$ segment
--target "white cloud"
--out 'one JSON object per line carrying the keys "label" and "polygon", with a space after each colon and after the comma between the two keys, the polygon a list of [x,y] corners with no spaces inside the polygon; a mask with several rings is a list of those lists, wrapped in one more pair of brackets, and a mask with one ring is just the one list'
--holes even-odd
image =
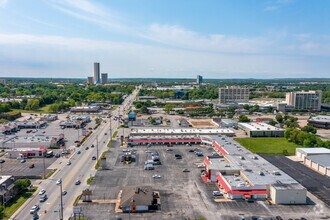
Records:
{"label": "white cloud", "polygon": [[5,8],[8,2],[8,0],[0,0],[0,8]]}
{"label": "white cloud", "polygon": [[[308,57],[301,57],[279,55],[249,54],[224,54],[205,51],[191,50],[122,42],[110,41],[102,41],[79,38],[69,38],[58,36],[50,36],[46,35],[42,36],[21,34],[0,34],[0,47],[2,48],[0,52],[0,66],[1,64],[0,76],[8,76],[6,73],[17,76],[34,76],[57,77],[85,77],[92,74],[92,63],[96,61],[100,61],[102,71],[109,72],[110,78],[115,77],[186,77],[194,77],[198,73],[205,73],[205,78],[237,78],[242,77],[246,78],[253,77],[267,78],[278,77],[302,77],[317,73],[319,77],[326,76],[327,71],[330,67],[329,62],[313,61]],[[221,36],[218,40],[222,40]]]}

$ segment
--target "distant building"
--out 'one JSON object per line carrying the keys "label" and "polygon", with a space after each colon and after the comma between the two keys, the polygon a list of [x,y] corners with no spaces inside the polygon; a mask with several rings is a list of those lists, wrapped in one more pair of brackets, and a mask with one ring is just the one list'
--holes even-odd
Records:
{"label": "distant building", "polygon": [[94,84],[96,84],[100,83],[100,63],[94,63]]}
{"label": "distant building", "polygon": [[87,106],[73,107],[71,108],[70,111],[76,113],[96,113],[100,111],[100,107],[98,106],[93,106],[89,105],[91,106]]}
{"label": "distant building", "polygon": [[274,126],[264,123],[256,123],[254,122],[250,123],[238,123],[238,127],[242,129],[248,133],[250,137],[284,137],[284,132],[285,130],[281,128],[278,128]]}
{"label": "distant building", "polygon": [[5,85],[6,85],[7,81],[6,83],[6,79],[0,79],[0,84]]}
{"label": "distant building", "polygon": [[313,126],[317,128],[319,128],[330,129],[330,116],[322,115],[318,115],[320,116],[311,117],[313,118],[308,119],[308,124],[309,126]]}
{"label": "distant building", "polygon": [[230,127],[237,128],[238,126],[238,122],[236,120],[230,119],[221,119],[221,123],[220,121],[221,126],[229,128],[227,127]]}
{"label": "distant building", "polygon": [[15,181],[14,177],[10,176],[0,176],[0,198],[1,204],[5,205],[6,204],[13,198],[15,197],[18,191],[17,190],[14,183]]}
{"label": "distant building", "polygon": [[89,84],[93,84],[94,78],[92,77],[87,77],[87,83]]}
{"label": "distant building", "polygon": [[108,73],[102,73],[101,76],[101,84],[105,85],[106,83],[107,85],[108,79]]}
{"label": "distant building", "polygon": [[185,100],[189,99],[189,93],[187,91],[179,90],[180,91],[175,91],[174,94],[174,99],[187,99]]}
{"label": "distant building", "polygon": [[219,88],[219,103],[222,104],[236,103],[243,102],[247,102],[249,99],[249,90],[250,89],[237,86],[229,86],[225,87]]}
{"label": "distant building", "polygon": [[201,75],[197,75],[196,83],[198,84],[202,84],[203,82],[203,77]]}
{"label": "distant building", "polygon": [[316,91],[306,91],[294,92],[286,93],[286,103],[289,105],[294,107],[294,109],[303,110],[307,110],[320,111],[321,109],[321,105],[322,91],[318,90],[314,90]]}
{"label": "distant building", "polygon": [[324,148],[297,148],[296,151],[296,156],[303,160],[304,165],[318,172],[323,175],[330,177],[330,149]]}

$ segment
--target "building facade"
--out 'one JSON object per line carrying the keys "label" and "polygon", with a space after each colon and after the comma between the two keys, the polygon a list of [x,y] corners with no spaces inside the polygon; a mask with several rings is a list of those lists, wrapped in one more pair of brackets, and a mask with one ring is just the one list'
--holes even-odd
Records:
{"label": "building facade", "polygon": [[203,82],[203,77],[201,75],[197,75],[196,83],[198,84],[202,84]]}
{"label": "building facade", "polygon": [[303,110],[309,110],[320,111],[321,109],[321,105],[322,91],[318,90],[314,90],[316,91],[309,91],[291,92],[286,94],[286,103],[289,105],[294,107],[294,109]]}
{"label": "building facade", "polygon": [[247,102],[249,99],[249,90],[248,88],[244,88],[237,86],[229,86],[225,87],[219,88],[219,103],[222,104],[236,103],[243,102]]}
{"label": "building facade", "polygon": [[96,84],[100,83],[100,63],[94,63],[94,83]]}
{"label": "building facade", "polygon": [[87,83],[89,84],[93,84],[94,78],[92,77],[87,77]]}
{"label": "building facade", "polygon": [[106,83],[107,85],[108,79],[108,73],[102,73],[101,76],[101,84],[105,85]]}

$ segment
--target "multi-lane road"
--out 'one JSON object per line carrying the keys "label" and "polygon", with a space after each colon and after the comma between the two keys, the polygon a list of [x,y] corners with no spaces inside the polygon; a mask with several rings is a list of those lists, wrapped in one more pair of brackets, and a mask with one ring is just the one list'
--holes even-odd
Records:
{"label": "multi-lane road", "polygon": [[[26,202],[11,218],[13,220],[29,220],[33,219],[33,215],[29,211],[32,206],[36,204],[40,204],[40,210],[38,211],[39,219],[48,220],[61,219],[60,210],[60,197],[61,191],[59,185],[56,185],[56,181],[61,178],[62,182],[62,191],[67,191],[67,194],[61,198],[63,198],[63,219],[68,219],[73,213],[73,204],[78,195],[81,194],[82,190],[87,188],[87,179],[95,174],[96,170],[94,169],[97,160],[92,160],[92,156],[97,156],[97,141],[98,143],[99,158],[103,151],[107,151],[107,144],[111,136],[120,124],[119,120],[111,120],[106,123],[102,123],[85,142],[80,148],[81,153],[79,155],[75,152],[68,158],[60,158],[56,161],[58,169],[55,174],[53,174],[51,178],[44,180],[40,180],[39,184],[38,193],[41,189],[45,189],[48,199],[42,203],[39,202],[39,195],[37,194]],[[138,88],[130,95],[129,95],[119,107],[111,112],[112,116],[115,117],[127,112],[130,106],[138,93]],[[81,185],[75,185],[76,180],[81,180]],[[70,165],[66,165],[69,159],[73,163]],[[94,144],[95,148],[91,148],[92,144]],[[89,149],[85,150],[88,145]],[[111,133],[109,132],[111,125]]]}

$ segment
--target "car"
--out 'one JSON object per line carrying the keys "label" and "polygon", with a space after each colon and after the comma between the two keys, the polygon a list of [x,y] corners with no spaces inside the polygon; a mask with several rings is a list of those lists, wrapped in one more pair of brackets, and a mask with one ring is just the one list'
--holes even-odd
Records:
{"label": "car", "polygon": [[182,159],[182,156],[178,156],[178,157],[175,158],[177,159]]}
{"label": "car", "polygon": [[31,169],[35,167],[35,166],[36,165],[32,164],[28,167]]}
{"label": "car", "polygon": [[204,168],[206,166],[204,164],[200,164],[196,167],[200,168]]}
{"label": "car", "polygon": [[155,174],[152,176],[154,179],[158,179],[162,177],[161,176],[157,174]]}
{"label": "car", "polygon": [[183,172],[190,172],[190,170],[186,168],[181,171]]}
{"label": "car", "polygon": [[36,205],[32,206],[30,210],[30,214],[34,214],[36,212],[40,209],[39,205]]}
{"label": "car", "polygon": [[1,159],[0,160],[1,165],[3,163],[5,163],[5,160]]}
{"label": "car", "polygon": [[194,152],[194,150],[193,149],[189,149],[188,152]]}
{"label": "car", "polygon": [[213,196],[222,196],[223,194],[219,191],[214,191],[212,192]]}
{"label": "car", "polygon": [[173,149],[169,148],[165,150],[168,152],[173,151]]}
{"label": "car", "polygon": [[80,154],[82,152],[79,150],[78,149],[77,154]]}
{"label": "car", "polygon": [[63,197],[64,196],[68,193],[67,192],[65,189],[62,193]]}
{"label": "car", "polygon": [[69,160],[67,163],[67,165],[71,165],[71,161]]}
{"label": "car", "polygon": [[45,202],[48,198],[46,194],[42,195],[41,195],[39,199],[39,202]]}
{"label": "car", "polygon": [[204,156],[203,153],[204,152],[196,152],[195,154],[199,157]]}
{"label": "car", "polygon": [[86,148],[85,146],[85,150],[88,150],[89,149],[88,145]]}
{"label": "car", "polygon": [[153,165],[161,165],[161,163],[158,159],[157,161],[155,161],[154,160]]}
{"label": "car", "polygon": [[96,160],[96,156],[92,156],[92,160]]}
{"label": "car", "polygon": [[81,181],[80,180],[76,180],[75,183],[75,185],[80,185],[81,183]]}
{"label": "car", "polygon": [[55,158],[59,158],[61,155],[62,154],[59,153],[55,154]]}
{"label": "car", "polygon": [[46,190],[45,189],[41,189],[39,193],[39,195],[42,195],[46,193]]}
{"label": "car", "polygon": [[56,182],[56,185],[60,185],[62,182],[61,178],[60,180],[59,178]]}
{"label": "car", "polygon": [[81,141],[77,140],[75,141],[73,142],[75,143],[79,143]]}
{"label": "car", "polygon": [[93,143],[91,146],[91,148],[94,148],[95,147]]}
{"label": "car", "polygon": [[104,135],[107,135],[107,133],[104,133]]}
{"label": "car", "polygon": [[153,153],[149,150],[146,150],[145,153]]}
{"label": "car", "polygon": [[25,163],[26,161],[27,160],[23,159],[19,162],[21,163]]}

